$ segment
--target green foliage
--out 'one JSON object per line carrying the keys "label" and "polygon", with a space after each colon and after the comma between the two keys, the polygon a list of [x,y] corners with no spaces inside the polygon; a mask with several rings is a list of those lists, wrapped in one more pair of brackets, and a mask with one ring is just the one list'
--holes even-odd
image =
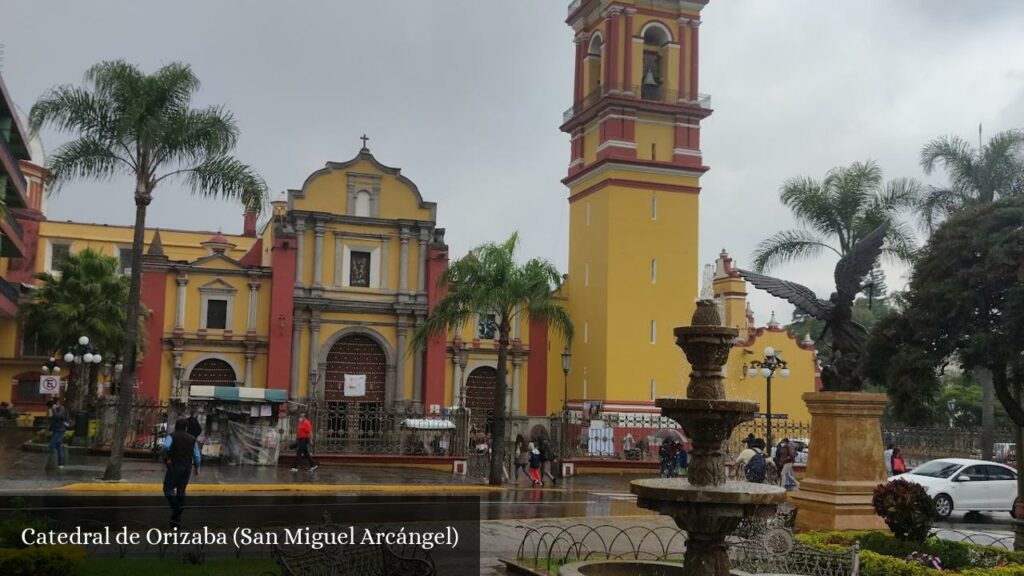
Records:
{"label": "green foliage", "polygon": [[898,479],[878,486],[874,490],[872,503],[877,515],[881,516],[895,536],[901,540],[919,543],[927,538],[936,515],[934,503],[923,486],[902,479]]}
{"label": "green foliage", "polygon": [[764,272],[777,265],[799,259],[815,257],[827,250],[842,256],[848,253],[857,242],[884,223],[890,223],[883,254],[904,261],[911,261],[915,250],[912,230],[901,220],[901,213],[918,207],[921,188],[915,180],[901,178],[885,182],[880,167],[872,161],[854,163],[847,167],[832,168],[821,182],[805,177],[790,178],[780,188],[780,201],[791,210],[802,229],[780,231],[759,244],[752,257],[754,270]]}
{"label": "green foliage", "polygon": [[[816,549],[836,553],[846,553],[855,542],[861,545],[860,558],[861,572],[866,575],[905,576],[940,576],[951,572],[971,576],[1024,576],[1024,553],[1009,551],[999,547],[992,547],[930,538],[920,543],[901,541],[892,535],[877,531],[835,531],[802,533],[795,537],[803,544]],[[946,570],[941,571],[916,563],[908,563],[905,559],[910,552],[924,553],[940,557]]]}
{"label": "green foliage", "polygon": [[[24,547],[21,538],[21,532],[27,528],[32,528],[38,531],[49,530],[49,522],[44,518],[32,517],[17,509],[7,514],[0,522],[0,549],[7,548],[20,548]],[[21,504],[20,499],[16,499],[13,507],[18,508]],[[0,570],[0,574],[4,573]]]}
{"label": "green foliage", "polygon": [[83,548],[71,546],[33,546],[20,549],[12,549],[0,548],[0,574],[7,576],[74,576],[78,574],[86,559],[86,553]]}
{"label": "green foliage", "polygon": [[1024,257],[1024,198],[1012,198],[965,210],[952,217],[934,233],[917,261],[905,296],[906,304],[900,313],[876,326],[867,345],[866,374],[885,380],[894,403],[903,403],[902,412],[911,414],[920,409],[934,410],[934,401],[939,391],[938,371],[956,359],[966,370],[984,366],[992,371],[995,392],[1011,420],[1018,425],[1024,425],[1024,409],[1020,392],[1024,387],[1024,358],[1019,354],[1024,347],[1024,273],[1021,268]]}
{"label": "green foliage", "polygon": [[278,574],[279,567],[271,560],[254,559],[208,560],[201,564],[186,564],[178,561],[155,559],[88,559],[77,576],[137,576],[141,574],[148,576],[248,576],[268,574]]}
{"label": "green foliage", "polygon": [[38,274],[39,288],[31,293],[30,301],[20,306],[19,313],[27,332],[36,334],[40,345],[51,354],[58,354],[76,344],[80,335],[88,335],[94,345],[107,354],[121,351],[125,329],[125,313],[128,297],[128,279],[118,272],[118,260],[89,249],[70,255],[56,263],[56,274],[46,272]]}
{"label": "green foliage", "polygon": [[932,174],[937,167],[945,168],[949,181],[945,186],[929,186],[921,204],[920,216],[922,224],[929,230],[934,230],[938,223],[959,211],[969,207],[993,202],[999,199],[1024,193],[1024,130],[1010,130],[995,134],[980,150],[959,136],[949,135],[938,137],[924,146],[920,156],[921,165],[926,174]]}
{"label": "green foliage", "polygon": [[[539,259],[532,259],[520,266],[515,259],[515,251],[518,244],[518,235],[514,234],[504,242],[484,244],[473,249],[464,257],[454,261],[439,279],[438,290],[445,295],[435,306],[428,318],[415,331],[410,343],[409,351],[423,348],[428,340],[446,330],[452,332],[459,331],[479,313],[494,314],[497,322],[498,348],[497,385],[495,391],[495,419],[493,434],[497,439],[503,437],[505,428],[505,403],[507,384],[507,359],[513,323],[518,314],[524,320],[546,323],[565,335],[567,342],[571,343],[574,328],[569,314],[554,298],[561,285],[561,275],[552,263]],[[501,466],[503,446],[499,441],[495,446],[489,481],[493,485],[500,485],[502,478]]]}
{"label": "green foliage", "polygon": [[54,190],[74,179],[109,179],[119,174],[129,174],[142,188],[136,191],[148,196],[166,178],[178,179],[188,185],[195,194],[237,199],[248,207],[259,210],[266,202],[267,190],[265,182],[251,169],[229,155],[237,143],[238,129],[232,115],[220,106],[191,109],[191,99],[201,84],[189,66],[173,62],[150,74],[145,74],[134,65],[120,60],[97,63],[85,73],[86,88],[66,85],[52,88],[38,100],[29,113],[29,126],[34,133],[45,125],[76,136],[50,154],[49,167],[55,181]]}

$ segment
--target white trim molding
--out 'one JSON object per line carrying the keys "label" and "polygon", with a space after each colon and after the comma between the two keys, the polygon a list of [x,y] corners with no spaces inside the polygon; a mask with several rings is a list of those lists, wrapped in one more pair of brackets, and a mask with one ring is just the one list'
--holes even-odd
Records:
{"label": "white trim molding", "polygon": [[[211,300],[226,300],[226,307],[225,326],[222,330],[233,330],[233,307],[235,295],[237,291],[234,287],[219,278],[217,278],[205,284],[198,289],[200,293],[201,303],[199,325],[201,329],[210,330],[207,325],[208,317],[208,302]],[[221,328],[213,328],[217,331]]]}

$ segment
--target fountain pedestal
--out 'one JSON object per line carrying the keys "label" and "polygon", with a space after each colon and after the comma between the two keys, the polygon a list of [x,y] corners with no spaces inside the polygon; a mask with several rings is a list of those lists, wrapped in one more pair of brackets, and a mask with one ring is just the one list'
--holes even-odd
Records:
{"label": "fountain pedestal", "polygon": [[682,572],[686,576],[729,576],[730,568],[726,539],[744,517],[755,515],[771,515],[786,498],[785,490],[777,486],[744,482],[728,482],[726,476],[724,444],[737,424],[752,419],[758,408],[755,402],[726,400],[722,383],[722,369],[738,332],[735,328],[721,326],[717,305],[709,300],[698,301],[691,326],[675,328],[676,342],[684,351],[692,369],[686,399],[660,398],[655,403],[666,417],[678,422],[692,442],[688,478],[661,478],[632,481],[630,488],[640,506],[672,517],[678,526],[687,532],[686,547]]}
{"label": "fountain pedestal", "polygon": [[874,488],[886,480],[880,424],[880,418],[887,403],[887,395],[859,392],[815,392],[802,395],[812,416],[810,447],[807,471],[798,491],[790,495],[791,503],[798,507],[797,528],[803,530],[886,529],[883,519],[875,514],[871,501]]}

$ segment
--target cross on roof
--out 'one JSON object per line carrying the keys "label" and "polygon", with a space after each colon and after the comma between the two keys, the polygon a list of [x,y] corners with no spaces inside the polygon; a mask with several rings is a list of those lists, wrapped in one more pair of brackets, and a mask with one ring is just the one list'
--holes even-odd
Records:
{"label": "cross on roof", "polygon": [[365,150],[368,150],[367,143],[369,139],[364,132],[364,136],[363,134],[360,139],[361,139],[363,144],[362,148]]}

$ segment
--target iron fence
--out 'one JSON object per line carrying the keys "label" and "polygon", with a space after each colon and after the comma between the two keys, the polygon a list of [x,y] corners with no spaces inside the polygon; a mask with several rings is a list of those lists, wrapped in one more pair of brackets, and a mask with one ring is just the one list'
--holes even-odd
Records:
{"label": "iron fence", "polygon": [[[887,444],[891,443],[900,448],[908,464],[918,464],[932,459],[954,457],[980,459],[983,453],[981,429],[975,428],[939,427],[906,427],[889,425],[882,428],[883,441]],[[1011,427],[995,428],[993,439],[993,458],[1000,461],[1007,461],[1014,449],[1017,434]]]}
{"label": "iron fence", "polygon": [[786,438],[797,440],[809,440],[810,436],[811,426],[809,422],[803,422],[772,419],[771,436],[767,438],[767,425],[765,419],[754,419],[740,424],[734,429],[727,444],[727,453],[733,456],[737,455],[746,447],[744,442],[752,433],[755,438],[764,439],[769,447]]}
{"label": "iron fence", "polygon": [[[132,406],[124,441],[124,448],[138,450],[154,450],[162,436],[167,433],[169,403],[144,399],[135,401]],[[98,448],[109,448],[112,444],[115,424],[118,418],[118,399],[114,397],[98,399],[94,405],[95,434],[91,434],[90,446]]]}

